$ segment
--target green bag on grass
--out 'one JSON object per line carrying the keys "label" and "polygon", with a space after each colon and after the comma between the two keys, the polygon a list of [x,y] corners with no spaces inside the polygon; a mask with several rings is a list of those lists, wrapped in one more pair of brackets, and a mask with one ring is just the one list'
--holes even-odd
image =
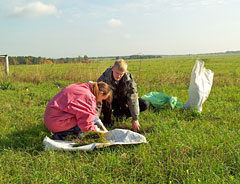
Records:
{"label": "green bag on grass", "polygon": [[176,108],[183,108],[183,103],[177,101],[177,97],[172,96],[168,96],[162,93],[158,92],[149,92],[151,93],[142,96],[141,98],[142,98],[147,101],[154,107],[156,108],[161,107],[167,104],[168,105],[173,109]]}

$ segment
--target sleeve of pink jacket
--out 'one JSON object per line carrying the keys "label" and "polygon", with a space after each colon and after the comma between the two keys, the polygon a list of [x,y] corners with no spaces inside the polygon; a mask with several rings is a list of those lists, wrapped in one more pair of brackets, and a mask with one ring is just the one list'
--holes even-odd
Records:
{"label": "sleeve of pink jacket", "polygon": [[75,114],[77,120],[77,124],[81,130],[81,131],[85,132],[90,131],[96,131],[96,128],[94,124],[94,120],[98,117],[96,109],[96,100],[91,98],[86,98],[84,99],[76,99],[71,102],[68,106],[68,109],[69,113]]}

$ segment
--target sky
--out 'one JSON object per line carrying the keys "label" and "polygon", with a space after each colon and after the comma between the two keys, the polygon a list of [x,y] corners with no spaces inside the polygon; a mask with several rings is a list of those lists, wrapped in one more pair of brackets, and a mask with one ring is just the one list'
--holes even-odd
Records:
{"label": "sky", "polygon": [[88,57],[101,56],[123,56],[139,54],[144,55],[152,54],[159,55],[194,54],[220,52],[240,50],[240,0],[41,0],[37,1],[33,0],[0,0],[0,54],[7,54],[10,56],[36,56],[56,58],[65,57],[75,57],[87,55]]}

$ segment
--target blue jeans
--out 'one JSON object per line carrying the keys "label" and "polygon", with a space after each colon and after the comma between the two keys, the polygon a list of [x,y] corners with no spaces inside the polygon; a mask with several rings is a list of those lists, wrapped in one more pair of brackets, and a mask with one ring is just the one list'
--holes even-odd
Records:
{"label": "blue jeans", "polygon": [[[70,135],[74,136],[78,136],[78,135],[82,134],[82,132],[80,128],[76,125],[76,126],[70,129],[65,131],[53,133],[55,134],[52,136],[53,141],[54,140],[65,140],[66,138],[66,136]],[[94,123],[97,123],[98,119],[97,116],[94,121]]]}

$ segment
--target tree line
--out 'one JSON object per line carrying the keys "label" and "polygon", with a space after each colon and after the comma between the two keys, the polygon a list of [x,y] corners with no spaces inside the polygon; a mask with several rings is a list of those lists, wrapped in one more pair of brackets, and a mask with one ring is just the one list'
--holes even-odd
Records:
{"label": "tree line", "polygon": [[[9,56],[8,59],[10,65],[22,65],[47,64],[54,64],[71,63],[81,63],[79,62],[87,63],[91,62],[88,57],[88,56],[85,55],[84,57],[78,56],[79,57],[69,58],[56,58],[58,59],[52,58],[39,57],[27,56]],[[0,58],[0,63],[3,64],[5,63],[5,58],[1,57],[3,58]]]}
{"label": "tree line", "polygon": [[132,55],[128,56],[111,56],[105,57],[107,56],[99,57],[90,57],[90,59],[102,59],[106,58],[111,59],[123,59],[127,60],[134,59],[149,59],[156,58],[160,58],[163,56],[159,55]]}
{"label": "tree line", "polygon": [[[157,55],[138,55],[122,56],[118,56],[100,57],[89,57],[86,55],[83,56],[85,57],[77,56],[79,57],[67,58],[47,58],[43,57],[25,56],[9,56],[8,58],[10,66],[11,65],[25,65],[44,64],[54,64],[73,63],[90,63],[91,61],[91,59],[114,59],[112,60],[119,59],[124,59],[128,60],[133,59],[145,59],[156,58],[160,58],[163,56]],[[2,66],[5,62],[5,60],[4,58],[0,58],[0,64],[2,64]]]}

